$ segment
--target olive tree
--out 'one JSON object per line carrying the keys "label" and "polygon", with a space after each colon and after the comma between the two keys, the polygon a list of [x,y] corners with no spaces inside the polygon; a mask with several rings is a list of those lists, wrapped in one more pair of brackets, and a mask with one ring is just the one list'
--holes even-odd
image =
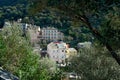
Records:
{"label": "olive tree", "polygon": [[71,60],[71,64],[72,65],[68,66],[67,70],[68,69],[67,71],[73,71],[80,75],[82,80],[119,80],[120,78],[119,73],[120,75],[120,69],[119,65],[115,62],[116,61],[112,59],[111,55],[105,55],[107,52],[108,54],[108,52],[105,47],[103,48],[97,47],[97,49],[95,48],[85,49],[87,48],[83,49],[79,49],[78,55],[80,56],[75,57],[72,59]]}
{"label": "olive tree", "polygon": [[13,27],[9,27],[3,28],[3,29],[0,35],[0,64],[3,68],[4,69],[5,69],[14,74],[20,78],[20,80],[48,80],[52,77],[49,76],[51,76],[45,67],[40,67],[46,63],[44,63],[40,64],[40,61],[39,56],[37,56],[34,52],[33,54],[33,50],[29,42],[29,38],[26,38],[22,36],[22,31],[20,27],[15,24],[13,25],[11,26]]}

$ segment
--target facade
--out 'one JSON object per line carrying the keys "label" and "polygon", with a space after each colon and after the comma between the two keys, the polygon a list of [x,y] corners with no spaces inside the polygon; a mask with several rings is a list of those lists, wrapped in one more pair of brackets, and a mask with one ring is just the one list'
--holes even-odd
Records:
{"label": "facade", "polygon": [[66,55],[66,43],[65,43],[61,41],[62,42],[52,42],[48,44],[47,48],[47,52],[49,56],[50,59],[52,59],[58,63],[65,63]]}
{"label": "facade", "polygon": [[59,32],[57,29],[52,27],[53,28],[50,27],[46,27],[48,28],[42,28],[41,31],[41,37],[43,40],[54,41],[63,40],[63,36],[64,38],[63,33]]}
{"label": "facade", "polygon": [[67,44],[61,41],[59,42],[52,42],[48,44],[47,48],[47,52],[49,56],[50,59],[52,59],[58,63],[63,63],[63,64],[67,62],[64,60],[68,60],[69,61],[72,57],[77,56],[77,50],[74,48],[69,48]]}
{"label": "facade", "polygon": [[32,44],[39,42],[40,38],[39,39],[40,34],[39,27],[35,29],[30,29],[29,27],[28,31],[30,35],[30,40]]}
{"label": "facade", "polygon": [[70,48],[66,49],[66,58],[69,59],[72,57],[77,55],[77,50],[74,48]]}

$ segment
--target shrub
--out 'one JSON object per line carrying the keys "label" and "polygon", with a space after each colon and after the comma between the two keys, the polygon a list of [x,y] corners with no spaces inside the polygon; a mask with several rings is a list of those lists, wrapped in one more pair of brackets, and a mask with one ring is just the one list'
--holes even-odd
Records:
{"label": "shrub", "polygon": [[70,70],[73,71],[74,71],[81,75],[82,79],[83,80],[119,80],[120,78],[119,73],[120,75],[120,68],[118,64],[116,62],[110,55],[105,55],[109,52],[104,48],[99,48],[101,49],[96,48],[93,48],[89,49],[80,49],[79,52],[79,57],[74,57],[71,61],[72,64],[69,67]]}

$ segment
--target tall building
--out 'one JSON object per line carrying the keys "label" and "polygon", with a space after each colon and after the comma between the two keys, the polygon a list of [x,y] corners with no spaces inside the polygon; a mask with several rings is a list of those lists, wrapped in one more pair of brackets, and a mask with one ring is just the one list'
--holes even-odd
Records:
{"label": "tall building", "polygon": [[52,27],[53,28],[49,27],[46,27],[48,28],[42,28],[41,31],[41,37],[43,40],[54,41],[63,40],[64,35],[62,34],[64,33],[59,32],[56,28]]}

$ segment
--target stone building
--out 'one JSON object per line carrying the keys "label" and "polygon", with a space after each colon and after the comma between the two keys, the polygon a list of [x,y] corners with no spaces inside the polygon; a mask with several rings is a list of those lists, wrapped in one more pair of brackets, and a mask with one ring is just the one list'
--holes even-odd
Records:
{"label": "stone building", "polygon": [[41,39],[50,41],[54,41],[63,40],[64,36],[63,33],[59,32],[58,29],[57,29],[53,27],[48,27],[46,28],[42,28],[41,31]]}

